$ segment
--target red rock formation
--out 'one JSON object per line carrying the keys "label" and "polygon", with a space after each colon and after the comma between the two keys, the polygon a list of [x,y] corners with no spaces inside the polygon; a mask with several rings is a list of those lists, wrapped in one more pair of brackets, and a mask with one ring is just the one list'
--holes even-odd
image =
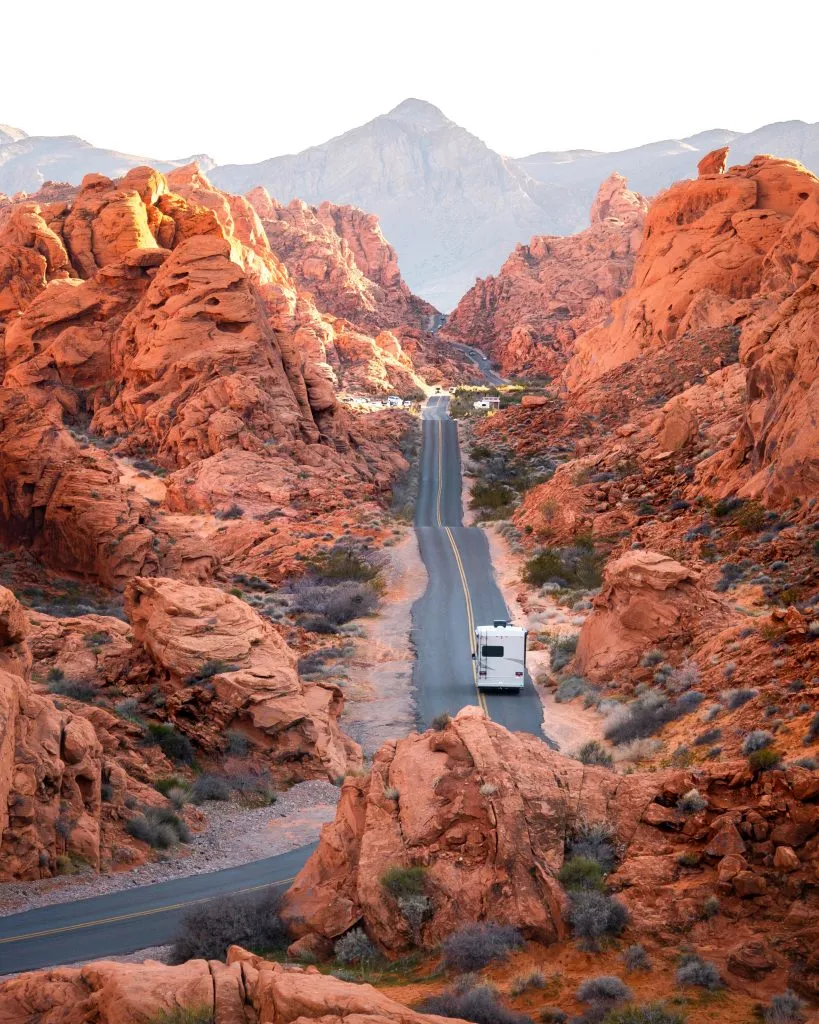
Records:
{"label": "red rock formation", "polygon": [[180,1008],[229,1024],[295,1024],[309,1020],[356,1024],[448,1024],[452,1019],[415,1012],[369,985],[355,984],[322,973],[316,968],[269,962],[234,945],[229,949],[226,964],[218,961],[193,960],[173,968],[152,960],[139,964],[96,962],[79,969],[61,968],[21,975],[0,987],[0,1018],[7,1024],[28,1024],[35,1017],[43,1024],[130,1024],[180,1012]]}
{"label": "red rock formation", "polygon": [[[32,660],[27,641],[29,629],[25,612],[9,591],[0,586],[0,881],[43,878],[74,862],[98,869],[115,843],[135,861],[140,855],[130,847],[117,823],[131,816],[125,809],[125,798],[147,804],[163,802],[158,792],[129,776],[111,752],[117,743],[108,728],[117,720],[96,708],[97,725],[73,708],[71,700],[58,707],[50,697],[35,693],[27,677]],[[101,790],[103,779],[109,787],[106,802],[102,803]]]}
{"label": "red rock formation", "polygon": [[[270,624],[243,601],[214,588],[195,586],[164,578],[137,578],[130,583],[124,599],[136,642],[144,648],[154,666],[149,675],[165,694],[166,715],[205,752],[215,753],[225,748],[225,729],[240,730],[261,749],[271,751],[277,764],[298,763],[301,775],[334,778],[361,764],[361,749],[340,731],[339,719],[343,705],[342,691],[334,683],[302,683],[296,671],[296,659]],[[215,670],[203,680],[198,673],[208,663]]]}
{"label": "red rock formation", "polygon": [[701,643],[706,632],[725,628],[733,618],[727,606],[702,586],[697,572],[662,554],[644,550],[628,551],[607,566],[603,590],[593,601],[593,609],[581,628],[575,661],[578,672],[593,682],[608,681],[621,671],[636,667],[646,651],[659,645],[682,646],[694,638]]}
{"label": "red rock formation", "polygon": [[[486,919],[513,925],[546,943],[563,937],[566,898],[556,878],[564,859],[564,842],[578,822],[609,822],[620,861],[609,882],[631,911],[633,934],[676,945],[680,930],[691,931],[706,896],[719,892],[721,915],[708,923],[708,946],[717,962],[740,975],[751,960],[754,941],[773,951],[768,970],[782,989],[787,982],[814,998],[819,994],[815,874],[819,858],[819,773],[795,766],[754,778],[744,762],[728,762],[691,772],[672,770],[623,776],[561,756],[530,735],[513,734],[486,719],[478,708],[465,708],[441,731],[416,735],[384,746],[375,758],[370,777],[346,781],[335,822],[324,829],[320,844],[285,896],[285,915],[299,932],[333,938],[358,924],[390,954],[399,954],[416,942],[428,949],[466,922]],[[414,931],[403,908],[380,883],[390,866],[422,865],[427,913]],[[708,803],[693,817],[676,807],[681,796],[695,786]],[[699,856],[697,870],[679,864],[683,852]],[[775,849],[788,847],[774,862]]]}
{"label": "red rock formation", "polygon": [[678,183],[654,200],[646,220],[644,237],[628,293],[615,303],[611,322],[588,331],[577,341],[576,352],[566,370],[565,381],[572,391],[585,387],[612,368],[691,333],[741,326],[740,359],[747,371],[744,423],[732,448],[701,468],[702,481],[713,494],[741,492],[779,505],[809,496],[819,485],[816,376],[815,371],[819,333],[816,316],[817,270],[819,266],[819,181],[796,162],[757,156],[750,164],[719,173],[724,154],[717,152],[703,162],[700,179]]}
{"label": "red rock formation", "polygon": [[248,199],[261,219],[272,249],[287,267],[298,285],[314,295],[319,308],[365,329],[376,332],[402,326],[429,329],[437,312],[430,304],[411,293],[401,276],[395,252],[383,236],[377,217],[351,206],[338,206],[328,201],[314,208],[297,199],[284,207],[270,197],[263,187],[248,193]]}
{"label": "red rock formation", "polygon": [[641,196],[627,189],[625,178],[613,173],[601,186],[591,211],[591,226],[577,235],[566,237],[537,236],[527,245],[519,245],[496,276],[478,280],[447,320],[444,336],[481,347],[500,363],[501,369],[507,375],[535,373],[553,375],[561,370],[572,353],[575,338],[607,318],[613,301],[625,292],[631,274],[647,204]]}

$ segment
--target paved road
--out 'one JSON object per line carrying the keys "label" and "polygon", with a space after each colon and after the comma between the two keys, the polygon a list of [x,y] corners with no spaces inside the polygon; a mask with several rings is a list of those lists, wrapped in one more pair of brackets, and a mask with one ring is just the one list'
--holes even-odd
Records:
{"label": "paved road", "polygon": [[464,705],[481,703],[492,719],[514,730],[527,731],[542,737],[542,705],[527,673],[524,691],[478,692],[471,655],[474,626],[491,623],[494,618],[508,618],[508,610],[495,581],[486,537],[482,529],[462,526],[461,472],[457,425],[447,414],[448,395],[431,397],[423,411],[423,449],[415,527],[429,580],[426,592],[413,608],[413,634],[417,656],[413,675],[421,724],[426,727],[432,718],[443,712],[454,714]]}
{"label": "paved road", "polygon": [[498,374],[492,367],[491,363],[487,357],[477,348],[460,343],[454,342],[448,342],[455,348],[462,352],[470,361],[474,363],[481,372],[489,384],[496,386],[507,383],[507,380]]}
{"label": "paved road", "polygon": [[172,939],[181,918],[192,905],[222,894],[256,890],[275,884],[286,887],[316,847],[311,845],[274,857],[229,869],[125,890],[97,897],[54,905],[0,918],[0,975],[58,964],[121,954],[168,942]]}
{"label": "paved road", "polygon": [[[463,706],[480,702],[493,719],[513,729],[541,735],[542,708],[528,675],[523,693],[477,693],[471,659],[473,627],[508,615],[493,576],[487,541],[482,529],[462,527],[460,457],[456,425],[447,415],[448,396],[433,396],[424,411],[424,439],[416,529],[429,580],[427,591],[413,608],[413,625],[417,654],[414,676],[422,724],[444,711],[454,713]],[[223,893],[244,891],[290,882],[315,847],[311,846],[235,868],[131,889],[0,918],[0,974],[125,953],[170,941],[184,912],[192,905]]]}

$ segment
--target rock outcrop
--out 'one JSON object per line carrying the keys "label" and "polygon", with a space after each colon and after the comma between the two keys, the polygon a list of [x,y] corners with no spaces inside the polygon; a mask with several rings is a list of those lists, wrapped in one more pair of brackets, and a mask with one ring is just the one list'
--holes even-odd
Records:
{"label": "rock outcrop", "polygon": [[226,1024],[294,1024],[308,1020],[376,1024],[444,1024],[453,1019],[417,1013],[369,985],[353,984],[319,972],[316,967],[299,967],[267,961],[234,945],[228,950],[227,962],[194,960],[175,967],[148,960],[140,965],[98,961],[79,969],[61,968],[21,975],[0,987],[0,1018],[7,1024],[28,1024],[35,1017],[43,1024],[131,1024],[186,1010]]}
{"label": "rock outcrop", "polygon": [[496,276],[478,280],[460,301],[445,325],[444,336],[484,348],[500,365],[503,374],[558,374],[573,353],[575,337],[606,320],[614,300],[623,294],[628,284],[640,242],[647,201],[627,188],[625,178],[613,173],[601,186],[591,211],[591,225],[579,234],[566,237],[535,236],[527,245],[518,245]]}
{"label": "rock outcrop", "polygon": [[319,308],[366,330],[379,331],[403,326],[429,329],[438,312],[428,303],[412,294],[401,276],[395,251],[383,236],[377,217],[354,207],[324,202],[315,207],[295,198],[285,206],[272,199],[264,188],[259,187],[248,193],[247,198],[260,218],[272,249],[287,267],[298,286],[314,295]]}
{"label": "rock outcrop", "polygon": [[648,550],[633,550],[625,553],[606,567],[603,590],[593,600],[593,609],[581,628],[575,661],[578,672],[593,682],[608,681],[618,672],[636,667],[646,651],[659,645],[681,646],[695,637],[701,642],[706,631],[714,631],[727,627],[733,615],[721,600],[701,585],[699,573],[667,556]]}
{"label": "rock outcrop", "polygon": [[147,676],[163,693],[165,714],[207,754],[224,750],[226,729],[240,732],[257,748],[270,754],[274,765],[299,765],[300,776],[334,778],[361,764],[361,749],[340,731],[339,720],[343,706],[342,690],[329,682],[302,682],[297,674],[296,659],[270,623],[241,600],[220,590],[162,578],[135,578],[129,585],[124,599],[136,642],[143,647],[154,666]]}
{"label": "rock outcrop", "polygon": [[[149,804],[163,802],[157,791],[130,776],[113,754],[118,746],[114,716],[95,708],[97,723],[73,709],[71,700],[59,706],[51,697],[36,693],[28,677],[32,657],[27,642],[29,627],[25,611],[8,590],[0,586],[0,883],[14,879],[34,879],[82,867],[99,869],[104,858],[110,864],[112,845],[118,844],[120,863],[139,861],[139,853],[125,840],[121,825],[130,815],[125,802]],[[102,794],[103,782],[106,786],[105,801]]]}
{"label": "rock outcrop", "polygon": [[[285,895],[284,914],[298,933],[332,939],[359,925],[391,956],[418,944],[427,949],[470,921],[487,920],[513,925],[532,938],[551,943],[566,935],[566,896],[557,879],[569,839],[581,823],[607,823],[619,862],[608,881],[631,912],[633,933],[665,943],[678,941],[679,931],[693,928],[706,895],[720,894],[720,919],[708,922],[708,945],[721,963],[746,961],[736,946],[761,941],[780,978],[813,997],[819,992],[819,964],[815,952],[816,869],[819,864],[819,773],[795,766],[756,777],[738,761],[687,771],[676,769],[621,775],[559,755],[531,735],[509,733],[475,708],[465,708],[444,728],[385,745],[376,756],[370,776],[346,781],[334,824],[325,826],[319,846]],[[403,904],[380,881],[389,868],[420,866],[425,899]],[[693,817],[677,807],[681,796],[696,786],[706,806]],[[696,871],[679,861],[686,852]]]}
{"label": "rock outcrop", "polygon": [[721,172],[725,154],[721,150],[702,161],[700,178],[678,183],[653,200],[646,219],[644,237],[628,292],[614,304],[610,322],[587,331],[576,341],[576,352],[565,371],[565,382],[573,392],[586,387],[618,365],[664,347],[689,334],[730,329],[740,333],[739,357],[747,373],[744,420],[734,445],[700,470],[712,493],[739,493],[782,505],[815,492],[819,480],[817,418],[816,351],[818,331],[816,316],[819,258],[819,180],[798,163],[759,155],[748,164]]}

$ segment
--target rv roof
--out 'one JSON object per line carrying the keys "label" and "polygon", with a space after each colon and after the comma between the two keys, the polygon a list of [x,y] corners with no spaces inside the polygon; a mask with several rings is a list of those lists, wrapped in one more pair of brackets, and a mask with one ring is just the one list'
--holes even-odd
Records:
{"label": "rv roof", "polygon": [[509,625],[499,626],[489,625],[476,627],[476,633],[480,633],[486,635],[515,635],[517,636],[524,635],[528,632],[525,628]]}

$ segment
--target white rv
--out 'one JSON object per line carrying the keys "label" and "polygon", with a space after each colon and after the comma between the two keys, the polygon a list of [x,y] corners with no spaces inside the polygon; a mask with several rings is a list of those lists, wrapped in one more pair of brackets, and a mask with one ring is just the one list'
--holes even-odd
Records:
{"label": "white rv", "polygon": [[527,630],[512,625],[504,620],[495,620],[492,626],[478,626],[475,631],[475,650],[473,657],[476,663],[478,689],[489,688],[524,689],[526,662],[526,646]]}

